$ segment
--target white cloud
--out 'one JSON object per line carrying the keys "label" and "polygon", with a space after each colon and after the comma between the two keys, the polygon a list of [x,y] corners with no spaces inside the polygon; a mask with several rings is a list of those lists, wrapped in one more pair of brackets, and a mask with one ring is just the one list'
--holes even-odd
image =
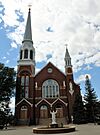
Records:
{"label": "white cloud", "polygon": [[17,44],[13,42],[11,43],[11,47],[16,48],[17,48]]}
{"label": "white cloud", "polygon": [[85,70],[89,70],[93,68],[89,65],[88,64],[85,68]]}
{"label": "white cloud", "polygon": [[[33,38],[34,46],[36,50],[36,62],[44,61],[49,62],[47,61],[52,61],[55,65],[59,63],[59,68],[64,71],[64,62],[65,48],[65,44],[68,43],[69,44],[68,48],[72,58],[72,62],[74,69],[74,71],[77,71],[81,69],[83,65],[84,64],[88,65],[92,63],[93,64],[100,67],[100,30],[99,32],[100,26],[100,2],[97,0],[82,0],[84,1],[76,0],[72,1],[72,0],[33,0],[35,1],[29,0],[30,1],[22,0],[11,0],[9,5],[9,0],[3,0],[1,2],[5,9],[4,11],[4,15],[1,14],[2,19],[4,22],[4,26],[6,29],[8,38],[12,40],[12,42],[11,46],[17,48],[18,44],[21,44],[23,38],[22,36],[24,32],[27,17],[28,7],[29,4],[32,4],[31,14],[32,20],[32,26]],[[20,23],[19,18],[20,17],[23,16],[24,20]],[[51,58],[47,60],[47,55],[49,54],[53,56]],[[50,26],[52,30],[52,32],[48,32],[47,30]],[[13,27],[14,31],[9,31],[9,27]],[[18,15],[15,11],[17,10],[19,14]]]}
{"label": "white cloud", "polygon": [[17,73],[17,64],[14,68],[14,69]]}
{"label": "white cloud", "polygon": [[6,59],[5,55],[2,59],[4,59],[2,60]]}
{"label": "white cloud", "polygon": [[7,65],[10,61],[11,60],[6,60],[5,64],[6,63]]}
{"label": "white cloud", "polygon": [[77,79],[76,82],[79,83],[86,80],[86,76],[88,75],[89,79],[91,79],[91,75],[89,74],[82,74],[84,75],[80,75]]}
{"label": "white cloud", "polygon": [[[1,24],[2,20],[0,17],[0,22]],[[1,28],[0,27],[0,29],[1,29]]]}

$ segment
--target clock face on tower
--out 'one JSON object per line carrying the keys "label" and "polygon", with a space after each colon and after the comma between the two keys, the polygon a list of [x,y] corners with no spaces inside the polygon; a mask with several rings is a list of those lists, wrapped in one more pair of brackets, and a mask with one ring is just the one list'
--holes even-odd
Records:
{"label": "clock face on tower", "polygon": [[48,73],[52,73],[52,68],[48,68]]}

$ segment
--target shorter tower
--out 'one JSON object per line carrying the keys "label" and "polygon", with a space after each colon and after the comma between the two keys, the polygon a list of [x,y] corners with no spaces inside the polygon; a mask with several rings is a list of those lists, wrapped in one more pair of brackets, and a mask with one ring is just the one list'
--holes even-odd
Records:
{"label": "shorter tower", "polygon": [[68,103],[69,107],[69,115],[70,121],[72,121],[71,118],[73,114],[73,105],[75,100],[75,96],[78,95],[76,94],[80,92],[80,88],[74,81],[73,75],[73,71],[72,67],[70,54],[69,54],[67,46],[66,45],[65,59],[65,68],[66,80],[67,94],[69,105]]}
{"label": "shorter tower", "polygon": [[65,73],[68,77],[69,75],[68,79],[73,80],[73,73],[72,69],[71,58],[68,51],[67,44],[66,46],[65,59]]}

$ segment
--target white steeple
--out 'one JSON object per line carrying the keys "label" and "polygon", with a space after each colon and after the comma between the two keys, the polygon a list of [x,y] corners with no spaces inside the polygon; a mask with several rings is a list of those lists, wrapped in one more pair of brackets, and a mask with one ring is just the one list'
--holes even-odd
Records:
{"label": "white steeple", "polygon": [[32,40],[32,36],[31,23],[31,15],[30,10],[32,9],[29,8],[28,16],[26,25],[26,29],[25,30],[23,42],[27,41],[34,42]]}
{"label": "white steeple", "polygon": [[31,20],[31,16],[30,7],[29,9],[28,15],[25,31],[23,41],[22,40],[22,45],[20,49],[20,57],[18,63],[18,65],[34,65],[35,67],[35,50],[33,46],[32,35]]}

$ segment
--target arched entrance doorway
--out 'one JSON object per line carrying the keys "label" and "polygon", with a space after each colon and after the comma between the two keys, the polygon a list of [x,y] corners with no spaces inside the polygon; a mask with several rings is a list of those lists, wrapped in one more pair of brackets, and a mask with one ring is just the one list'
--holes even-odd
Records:
{"label": "arched entrance doorway", "polygon": [[40,108],[40,118],[48,118],[48,110],[46,105],[42,105]]}
{"label": "arched entrance doorway", "polygon": [[63,107],[61,105],[57,105],[56,107],[57,113],[57,118],[63,118]]}
{"label": "arched entrance doorway", "polygon": [[27,106],[22,106],[20,110],[20,119],[27,120],[27,113],[28,109]]}

